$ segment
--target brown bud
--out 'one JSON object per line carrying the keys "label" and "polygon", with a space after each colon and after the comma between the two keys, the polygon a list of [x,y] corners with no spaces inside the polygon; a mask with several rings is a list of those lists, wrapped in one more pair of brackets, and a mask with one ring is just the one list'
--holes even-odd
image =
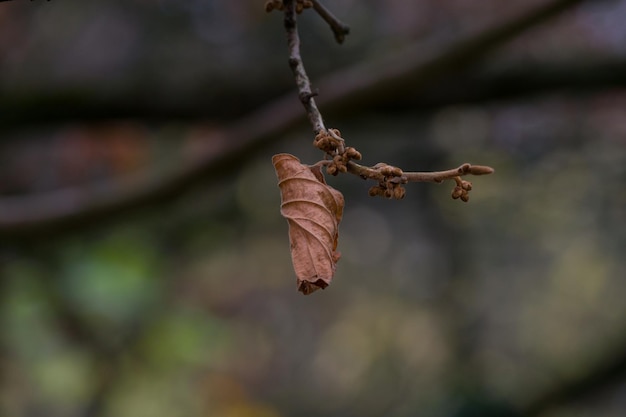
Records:
{"label": "brown bud", "polygon": [[361,155],[355,148],[351,147],[347,147],[346,150],[346,154],[349,158],[353,159],[360,160],[362,156]]}
{"label": "brown bud", "polygon": [[388,188],[386,189],[385,189],[383,194],[385,198],[386,198],[390,199],[394,197],[394,193],[393,189]]}
{"label": "brown bud", "polygon": [[332,128],[328,130],[331,132],[336,136],[340,138],[342,137],[341,134],[341,133],[338,129]]}
{"label": "brown bud", "polygon": [[462,181],[461,184],[462,189],[468,191],[472,189],[472,183],[468,181]]}
{"label": "brown bud", "polygon": [[470,173],[474,175],[485,175],[490,174],[494,172],[494,169],[488,166],[474,165],[472,165],[469,170]]}
{"label": "brown bud", "polygon": [[468,202],[469,200],[469,194],[466,192],[462,194],[461,197],[460,197],[463,202]]}
{"label": "brown bud", "polygon": [[330,165],[326,168],[326,172],[330,175],[336,176],[337,174],[337,166],[335,165]]}
{"label": "brown bud", "polygon": [[388,165],[385,165],[380,168],[380,172],[385,176],[392,176],[393,174],[393,167]]}
{"label": "brown bud", "polygon": [[382,195],[383,191],[383,189],[379,186],[372,186],[368,191],[369,195],[373,197],[374,196],[378,196]]}
{"label": "brown bud", "polygon": [[274,5],[272,0],[270,0],[266,2],[264,8],[265,6],[265,11],[269,13],[270,12],[273,10],[274,10]]}
{"label": "brown bud", "polygon": [[406,192],[403,186],[398,186],[393,189],[394,194],[394,198],[398,200],[404,198]]}
{"label": "brown bud", "polygon": [[461,197],[464,192],[464,191],[461,187],[457,186],[453,189],[453,190],[451,195],[453,199],[457,199],[460,197]]}
{"label": "brown bud", "polygon": [[347,172],[347,166],[344,164],[339,164],[337,167],[340,172],[345,173]]}

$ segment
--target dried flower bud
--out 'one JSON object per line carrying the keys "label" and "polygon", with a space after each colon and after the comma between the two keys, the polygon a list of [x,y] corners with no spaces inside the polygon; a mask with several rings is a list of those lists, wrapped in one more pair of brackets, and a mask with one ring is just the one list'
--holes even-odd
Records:
{"label": "dried flower bud", "polygon": [[334,165],[330,165],[326,168],[326,172],[330,175],[336,176],[337,174],[337,166],[333,164]]}
{"label": "dried flower bud", "polygon": [[317,134],[316,135],[314,140],[314,144],[316,144],[323,140],[325,137],[326,136],[324,132],[321,132]]}
{"label": "dried flower bud", "polygon": [[403,171],[399,168],[397,167],[393,167],[392,165],[392,169],[391,171],[393,176],[396,177],[400,177],[403,175]]}
{"label": "dried flower bud", "polygon": [[464,181],[464,179],[461,183],[461,185],[462,189],[468,191],[472,189],[472,183],[468,181]]}
{"label": "dried flower bud", "polygon": [[462,194],[461,197],[460,197],[463,202],[468,202],[469,200],[469,194],[466,192]]}
{"label": "dried flower bud", "polygon": [[388,188],[386,189],[385,189],[383,193],[384,197],[390,199],[394,197],[394,193],[393,189]]}
{"label": "dried flower bud", "polygon": [[340,138],[342,137],[341,134],[341,133],[338,129],[334,128],[329,129],[330,132],[336,136]]}
{"label": "dried flower bud", "polygon": [[406,192],[404,187],[400,186],[398,186],[393,189],[395,199],[399,200],[404,198]]}
{"label": "dried flower bud", "polygon": [[353,159],[360,160],[362,156],[355,148],[351,147],[347,147],[346,150],[346,154],[348,158]]}
{"label": "dried flower bud", "polygon": [[382,174],[385,176],[392,176],[393,169],[394,168],[386,164],[380,167],[380,169],[381,174]]}
{"label": "dried flower bud", "polygon": [[379,196],[383,194],[384,189],[379,186],[373,186],[368,190],[368,194],[373,197],[375,196]]}
{"label": "dried flower bud", "polygon": [[453,199],[457,199],[461,197],[463,195],[464,191],[461,187],[457,186],[453,189],[453,190],[451,195]]}

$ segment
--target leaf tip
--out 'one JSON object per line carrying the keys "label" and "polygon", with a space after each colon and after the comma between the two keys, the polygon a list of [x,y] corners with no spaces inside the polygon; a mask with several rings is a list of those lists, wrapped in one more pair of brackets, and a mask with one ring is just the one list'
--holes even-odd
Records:
{"label": "leaf tip", "polygon": [[319,289],[323,289],[327,287],[328,283],[322,279],[319,279],[313,282],[311,281],[298,280],[298,291],[303,293],[304,295],[308,295]]}

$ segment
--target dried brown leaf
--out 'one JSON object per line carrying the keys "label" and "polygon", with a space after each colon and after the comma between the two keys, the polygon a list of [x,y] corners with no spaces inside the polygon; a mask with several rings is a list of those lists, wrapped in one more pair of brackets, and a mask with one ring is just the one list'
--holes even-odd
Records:
{"label": "dried brown leaf", "polygon": [[338,238],[338,226],[342,218],[344,199],[340,192],[326,184],[319,167],[303,165],[295,156],[288,154],[276,154],[272,159],[279,180],[278,184],[281,192],[281,214],[288,220],[292,262],[297,278],[298,290],[307,295],[318,289],[327,287],[334,276],[336,264],[340,257],[340,253],[336,251]]}

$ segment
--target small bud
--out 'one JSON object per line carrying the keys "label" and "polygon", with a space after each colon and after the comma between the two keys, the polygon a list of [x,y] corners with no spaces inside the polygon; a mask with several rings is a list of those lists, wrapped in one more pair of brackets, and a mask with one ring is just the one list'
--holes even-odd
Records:
{"label": "small bud", "polygon": [[355,148],[351,147],[347,147],[346,149],[346,153],[347,157],[353,159],[360,160],[362,156],[361,155]]}
{"label": "small bud", "polygon": [[494,172],[494,169],[488,166],[474,165],[472,165],[469,170],[470,173],[474,175],[485,175],[490,174]]}
{"label": "small bud", "polygon": [[384,197],[390,199],[394,197],[394,194],[393,189],[392,189],[386,188],[383,193]]}
{"label": "small bud", "polygon": [[344,164],[339,164],[337,167],[339,171],[339,172],[344,173],[348,172],[347,171],[347,166]]}
{"label": "small bud", "polygon": [[336,136],[340,138],[342,137],[341,134],[341,133],[338,129],[332,128],[328,130],[331,132]]}
{"label": "small bud", "polygon": [[399,200],[404,198],[406,192],[404,187],[400,186],[398,186],[393,189],[395,199]]}
{"label": "small bud", "polygon": [[379,186],[373,186],[368,190],[368,194],[373,197],[375,196],[379,196],[383,194],[383,189]]}
{"label": "small bud", "polygon": [[326,168],[326,172],[330,175],[336,176],[337,174],[337,166],[335,165],[330,165]]}
{"label": "small bud", "polygon": [[274,5],[272,0],[270,0],[265,3],[265,11],[268,13],[274,10]]}
{"label": "small bud", "polygon": [[469,200],[469,195],[466,191],[465,193],[460,196],[462,197],[460,197],[463,202],[468,202]]}
{"label": "small bud", "polygon": [[468,191],[470,191],[472,188],[472,183],[468,181],[462,181],[461,184],[462,189]]}
{"label": "small bud", "polygon": [[453,189],[453,190],[451,195],[453,199],[457,199],[461,197],[464,191],[461,187],[457,186]]}

